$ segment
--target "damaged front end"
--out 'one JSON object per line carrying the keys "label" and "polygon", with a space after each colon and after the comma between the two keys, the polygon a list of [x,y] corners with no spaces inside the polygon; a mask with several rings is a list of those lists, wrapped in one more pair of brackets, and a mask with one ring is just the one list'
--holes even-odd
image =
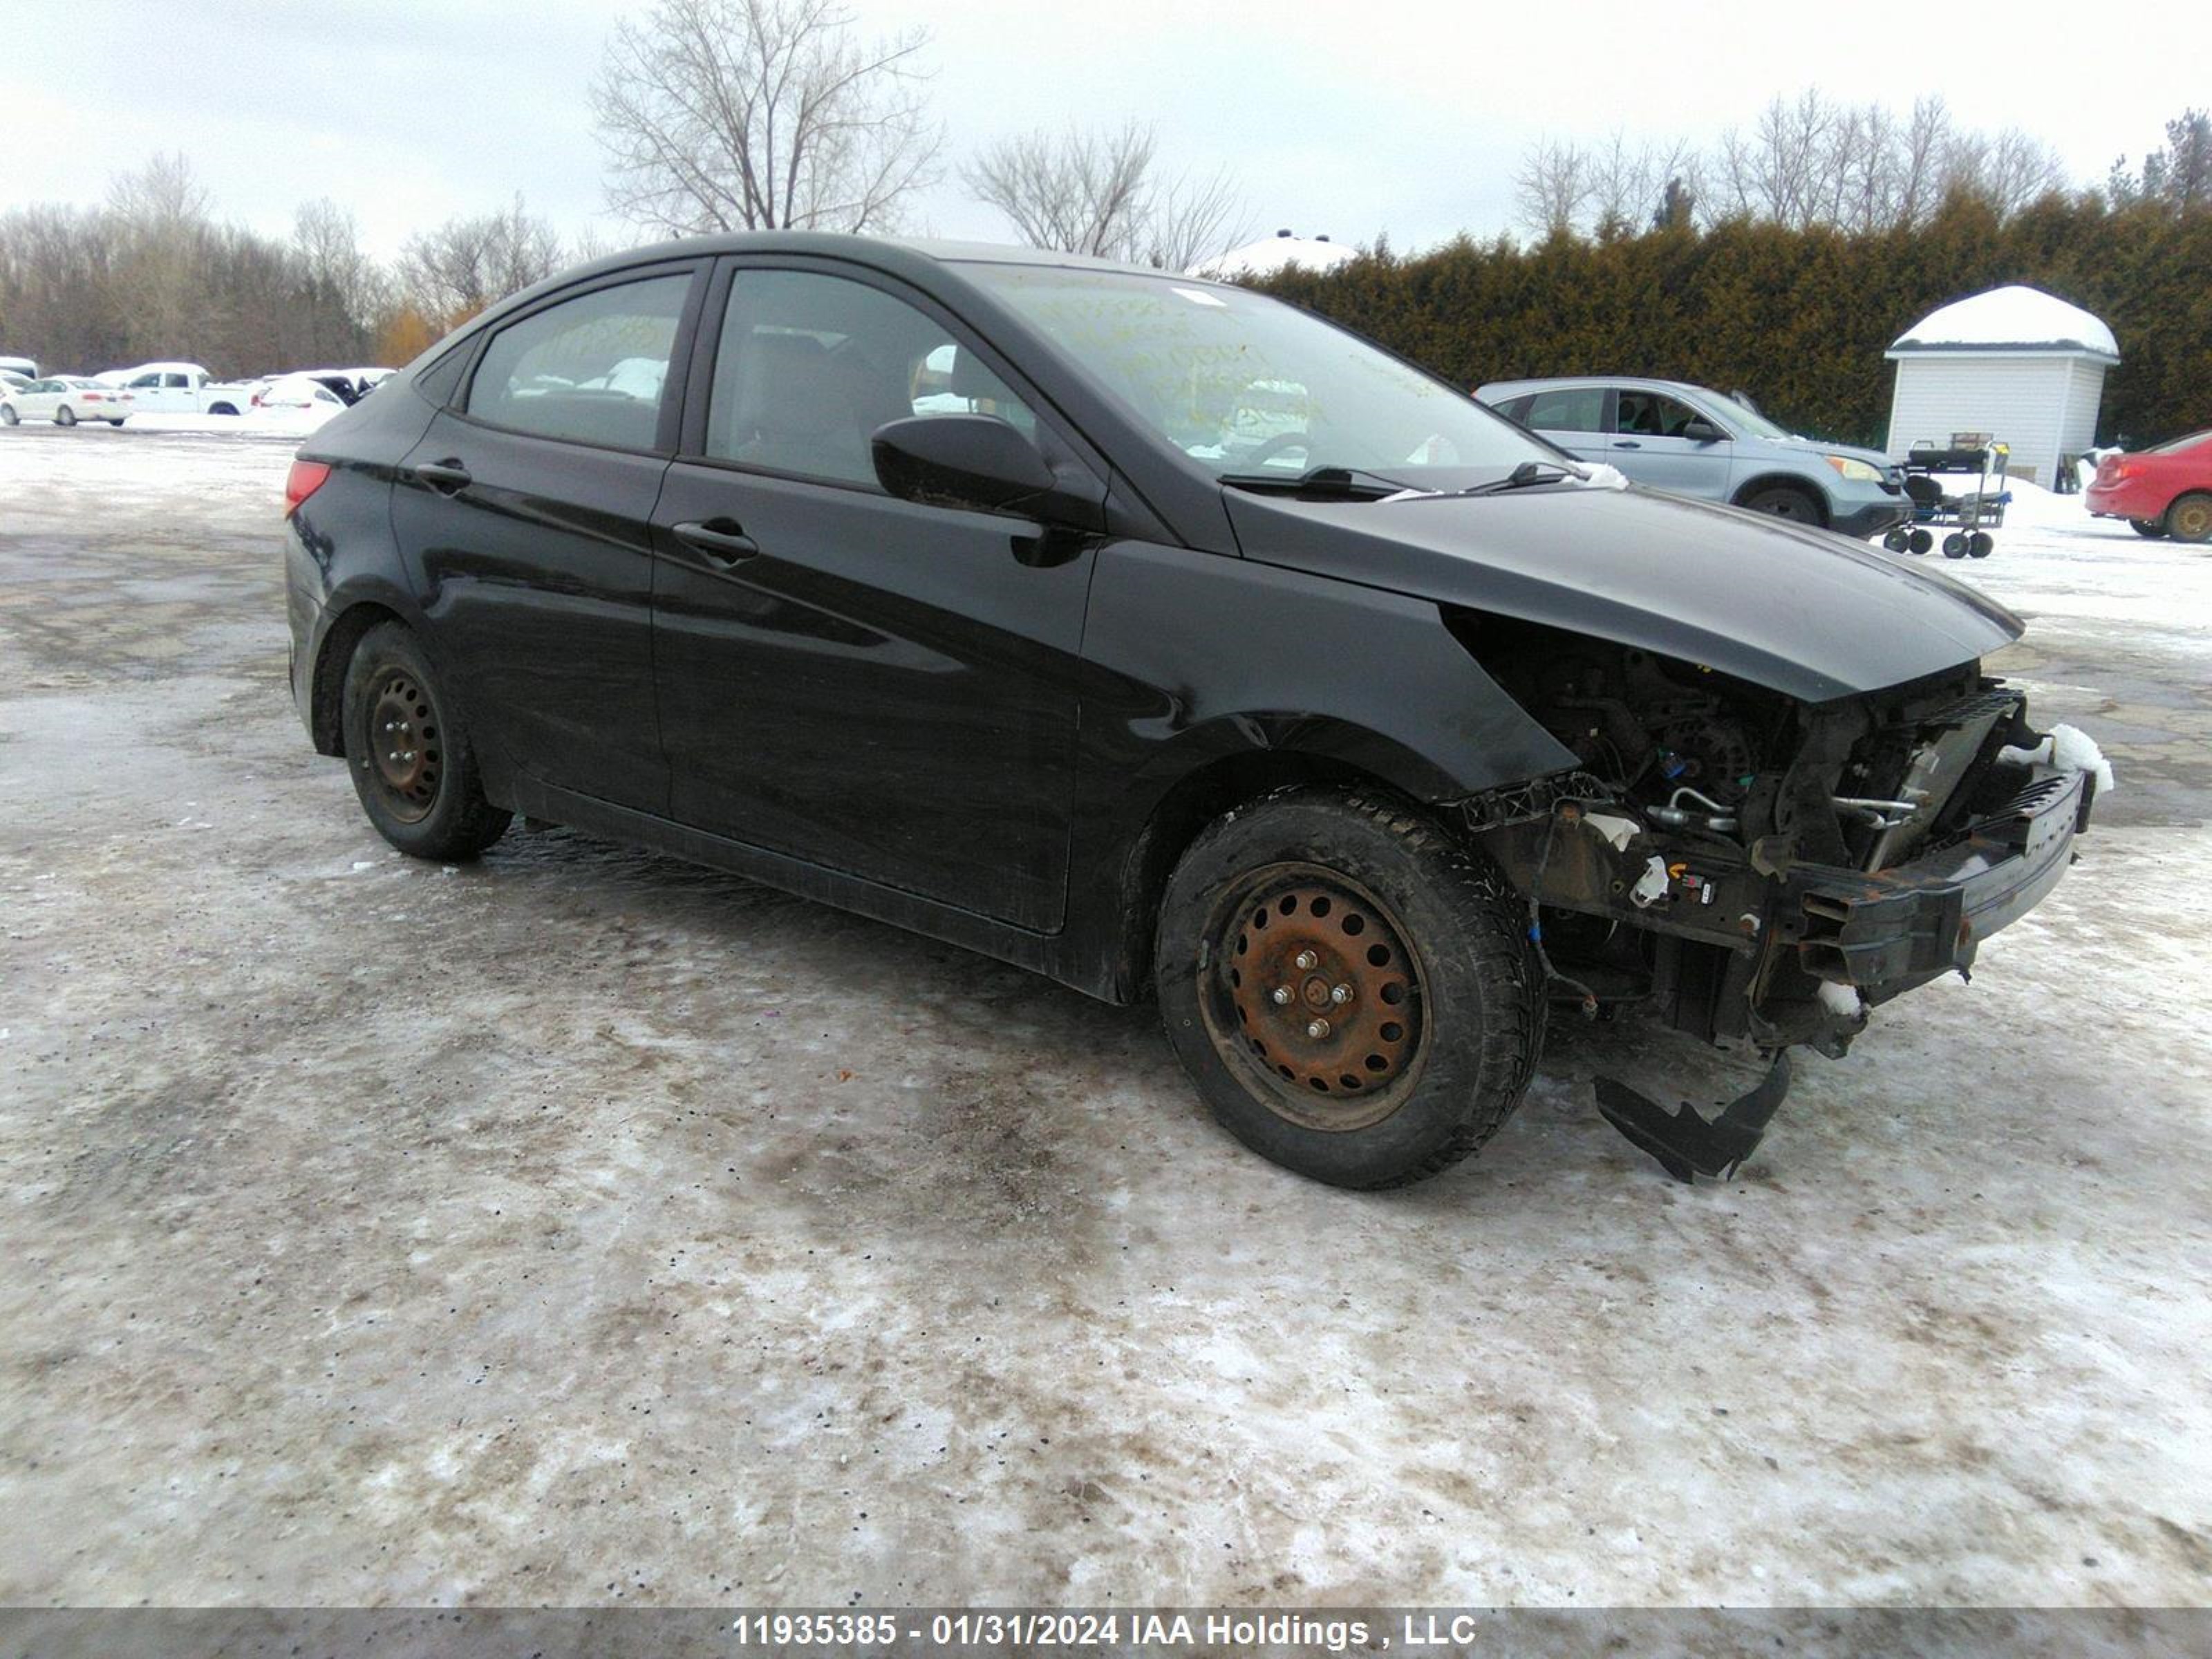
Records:
{"label": "damaged front end", "polygon": [[1557,989],[1589,1014],[1635,1009],[1705,1042],[1747,1046],[1766,1064],[1759,1084],[1709,1121],[1687,1106],[1671,1113],[1620,1081],[1601,1080],[1598,1103],[1607,1118],[1679,1178],[1729,1176],[1754,1147],[1789,1086],[1789,1050],[1802,1045],[1838,1057],[1866,1024],[1868,1009],[1949,971],[1968,972],[1982,939],[2033,908],[2059,878],[2091,811],[2095,775],[2030,758],[2042,739],[2028,725],[2024,695],[1967,665],[1888,690],[1814,705],[1637,649],[1525,627],[1482,641],[1485,666],[1578,758],[1577,771],[1460,804],[1464,820],[1529,902],[1530,935]]}

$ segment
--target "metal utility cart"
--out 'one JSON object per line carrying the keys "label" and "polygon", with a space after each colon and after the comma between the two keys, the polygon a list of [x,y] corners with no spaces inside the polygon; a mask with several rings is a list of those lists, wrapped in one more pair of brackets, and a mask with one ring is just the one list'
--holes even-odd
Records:
{"label": "metal utility cart", "polygon": [[[1984,558],[1995,550],[1990,530],[2002,526],[2011,494],[2005,487],[2009,446],[1991,441],[1986,434],[1954,434],[1948,447],[1925,443],[1910,448],[1904,468],[1904,488],[1913,508],[1912,523],[1893,529],[1884,538],[1885,545],[1893,551],[1925,554],[1936,544],[1933,526],[1953,526],[1942,538],[1942,550],[1946,558]],[[1955,491],[1948,487],[1954,479],[1960,481]]]}

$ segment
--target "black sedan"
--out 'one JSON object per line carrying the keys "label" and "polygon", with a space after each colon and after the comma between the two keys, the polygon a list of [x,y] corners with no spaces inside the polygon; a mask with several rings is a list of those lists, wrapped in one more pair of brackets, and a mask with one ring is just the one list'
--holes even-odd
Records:
{"label": "black sedan", "polygon": [[1876,1002],[1953,969],[2055,883],[2088,815],[2087,775],[2037,763],[2022,697],[1979,669],[2021,624],[1972,592],[1820,531],[1617,486],[1423,371],[1313,316],[1243,289],[1052,254],[778,233],[676,243],[595,262],[515,297],[461,330],[308,441],[287,492],[292,687],[316,750],[346,759],[368,817],[403,852],[447,860],[483,852],[519,812],[651,845],[988,952],[1116,1002],[1156,993],[1170,1042],[1218,1119],[1265,1155],[1322,1181],[1371,1188],[1419,1179],[1475,1151],[1513,1109],[1536,1062],[1549,1006],[1618,1011],[1759,1057],[1766,1078],[1714,1124],[1613,1088],[1606,1113],[1678,1175],[1725,1173],[1759,1139],[1799,1044],[1839,1053]]}

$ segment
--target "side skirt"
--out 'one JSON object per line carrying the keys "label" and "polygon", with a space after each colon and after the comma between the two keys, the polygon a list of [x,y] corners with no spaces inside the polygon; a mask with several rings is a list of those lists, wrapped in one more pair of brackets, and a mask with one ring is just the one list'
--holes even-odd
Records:
{"label": "side skirt", "polygon": [[628,807],[557,788],[517,774],[505,780],[514,811],[670,854],[690,862],[743,876],[801,897],[880,921],[1044,975],[1103,1001],[1127,1001],[1073,946],[1072,933],[1039,934],[896,889]]}

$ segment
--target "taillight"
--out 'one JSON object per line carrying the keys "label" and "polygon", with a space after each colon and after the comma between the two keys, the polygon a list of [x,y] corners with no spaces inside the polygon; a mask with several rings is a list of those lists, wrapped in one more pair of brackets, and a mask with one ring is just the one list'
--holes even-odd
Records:
{"label": "taillight", "polygon": [[82,395],[82,401],[88,404],[103,402],[103,395],[100,392],[87,391]]}
{"label": "taillight", "polygon": [[2137,464],[2127,461],[2121,461],[2115,465],[2114,477],[2121,479],[2141,476],[2146,469]]}
{"label": "taillight", "polygon": [[295,459],[291,464],[285,488],[285,515],[289,517],[327,481],[333,470],[329,464]]}

